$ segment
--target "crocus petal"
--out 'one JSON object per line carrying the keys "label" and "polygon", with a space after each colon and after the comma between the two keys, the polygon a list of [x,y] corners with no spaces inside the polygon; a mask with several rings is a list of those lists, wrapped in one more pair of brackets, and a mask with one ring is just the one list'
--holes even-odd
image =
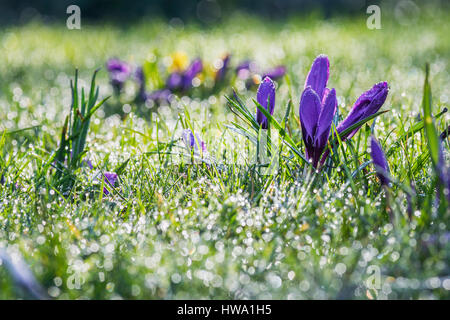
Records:
{"label": "crocus petal", "polygon": [[304,129],[308,136],[314,137],[315,135],[321,109],[321,105],[319,97],[315,91],[311,87],[307,87],[303,92],[300,102],[299,113],[302,129]]}
{"label": "crocus petal", "polygon": [[316,131],[320,113],[321,109],[321,105],[320,100],[318,96],[315,91],[310,88],[312,87],[307,87],[303,92],[300,102],[299,113],[302,131],[302,137],[305,144],[306,150],[306,155],[308,159],[312,158],[314,154],[314,144]]}
{"label": "crocus petal", "polygon": [[326,145],[328,140],[331,127],[334,116],[336,110],[337,104],[336,92],[334,87],[327,95],[323,104],[322,109],[320,113],[317,125],[315,136],[315,140],[314,144],[316,149],[314,153],[313,165],[316,167],[323,151]]}
{"label": "crocus petal", "polygon": [[390,181],[389,176],[389,167],[384,153],[378,141],[372,136],[371,137],[371,157],[376,169],[377,173],[378,176],[383,186],[384,185],[388,185]]}
{"label": "crocus petal", "polygon": [[192,148],[194,147],[194,143],[195,141],[194,136],[191,130],[187,129],[185,129],[182,134],[182,137],[183,141],[188,148]]}
{"label": "crocus petal", "polygon": [[315,91],[320,98],[321,102],[324,95],[324,91],[326,87],[329,77],[329,61],[327,55],[319,55],[314,61],[306,79],[304,88],[306,89],[309,85]]}
{"label": "crocus petal", "polygon": [[[381,107],[385,101],[389,90],[387,82],[380,82],[372,87],[371,89],[365,92],[358,98],[353,107],[346,118],[340,123],[337,129],[338,132],[341,133],[354,124],[376,113]],[[359,129],[359,126],[349,134],[344,137],[340,137],[344,140],[353,136]]]}
{"label": "crocus petal", "polygon": [[[275,101],[275,87],[274,83],[270,78],[266,76],[260,84],[257,93],[257,102],[268,111],[272,115],[274,111]],[[267,119],[259,109],[257,109],[257,122],[261,125],[262,129],[268,129],[268,124]],[[267,104],[269,99],[269,105]]]}

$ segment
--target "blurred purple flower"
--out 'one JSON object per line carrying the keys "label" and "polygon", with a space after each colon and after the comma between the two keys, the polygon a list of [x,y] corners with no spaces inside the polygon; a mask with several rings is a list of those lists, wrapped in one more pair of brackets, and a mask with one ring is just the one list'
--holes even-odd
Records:
{"label": "blurred purple flower", "polygon": [[[110,187],[114,187],[116,182],[118,178],[118,176],[116,173],[112,172],[104,172],[104,181],[106,185],[107,183]],[[110,193],[106,187],[104,187],[103,191],[105,195],[108,195]]]}
{"label": "blurred purple flower", "polygon": [[110,77],[111,83],[115,90],[120,91],[123,87],[124,82],[127,80],[131,73],[131,67],[125,62],[115,58],[114,58],[107,60],[106,66]]}
{"label": "blurred purple flower", "polygon": [[371,157],[374,165],[377,172],[377,175],[382,185],[389,186],[390,180],[389,166],[386,158],[381,146],[374,136],[371,136]]}
{"label": "blurred purple flower", "polygon": [[276,66],[276,67],[269,70],[264,73],[262,77],[264,79],[266,76],[271,78],[272,80],[276,80],[282,78],[286,73],[286,67],[282,65],[278,65],[280,66]]}
{"label": "blurred purple flower", "polygon": [[[273,115],[275,104],[275,86],[273,81],[269,77],[265,77],[259,86],[257,93],[257,102],[263,107],[268,110],[271,115]],[[260,124],[262,129],[268,129],[268,120],[261,111],[257,107],[256,118],[258,124]]]}
{"label": "blurred purple flower", "polygon": [[257,69],[256,63],[250,60],[246,60],[242,62],[236,67],[236,73],[237,77],[243,80],[247,79],[248,78],[254,73],[258,70]]}
{"label": "blurred purple flower", "polygon": [[200,58],[196,58],[191,64],[185,71],[183,75],[183,90],[186,91],[192,87],[192,81],[203,69],[203,64]]}
{"label": "blurred purple flower", "polygon": [[166,81],[166,88],[172,91],[176,91],[180,90],[185,91],[189,90],[192,86],[192,81],[197,75],[199,73],[203,70],[203,66],[202,62],[200,58],[194,60],[184,72],[174,72],[169,75]]}
{"label": "blurred purple flower", "polygon": [[189,129],[185,129],[182,134],[182,139],[188,149],[191,150],[193,149],[195,153],[199,153],[199,145],[201,148],[202,153],[206,153],[207,151],[206,145],[204,141],[203,141],[198,133],[196,133],[194,138],[194,133]]}
{"label": "blurred purple flower", "polygon": [[307,159],[311,161],[314,167],[317,168],[321,156],[326,146],[328,140],[332,122],[337,106],[337,101],[335,89],[329,89],[326,87],[329,76],[329,61],[327,56],[323,55],[319,55],[314,61],[305,83],[300,103],[299,111],[302,133],[302,137],[305,144],[306,154]]}
{"label": "blurred purple flower", "polygon": [[217,83],[224,80],[230,61],[230,54],[227,54],[222,60],[222,66],[216,71],[215,78],[215,82]]}
{"label": "blurred purple flower", "polygon": [[171,97],[172,93],[169,89],[159,89],[161,90],[156,90],[152,92],[145,95],[145,100],[151,100],[159,103],[164,102],[169,102]]}
{"label": "blurred purple flower", "polygon": [[145,76],[142,67],[138,67],[135,72],[135,76],[136,82],[139,88],[138,91],[137,98],[141,101],[145,100],[146,91],[145,86]]}
{"label": "blurred purple flower", "polygon": [[181,89],[183,85],[183,76],[181,73],[177,72],[172,72],[168,77],[166,81],[166,88],[173,91]]}

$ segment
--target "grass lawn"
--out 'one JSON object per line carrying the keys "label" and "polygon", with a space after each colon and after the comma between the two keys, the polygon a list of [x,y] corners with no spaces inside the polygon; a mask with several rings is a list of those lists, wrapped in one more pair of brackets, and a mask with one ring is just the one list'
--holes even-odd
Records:
{"label": "grass lawn", "polygon": [[[428,140],[433,125],[423,128],[425,64],[429,63],[435,133],[442,134],[449,125],[450,113],[441,113],[449,106],[450,12],[424,11],[414,23],[405,26],[386,14],[381,30],[368,30],[365,17],[329,19],[299,17],[277,22],[239,16],[207,29],[187,23],[184,28],[153,20],[133,23],[121,28],[114,25],[82,25],[82,30],[68,30],[63,24],[47,25],[36,23],[0,29],[0,177],[0,277],[0,299],[31,298],[33,293],[17,284],[17,277],[31,270],[38,295],[59,299],[312,299],[419,299],[450,299],[450,210],[433,161],[435,144]],[[376,83],[386,80],[390,92],[380,111],[390,110],[365,123],[352,138],[330,147],[332,151],[323,169],[314,172],[283,140],[272,119],[270,131],[278,156],[275,170],[267,175],[262,162],[251,159],[262,143],[251,140],[258,134],[226,105],[234,87],[249,110],[254,114],[257,85],[250,85],[236,76],[234,69],[240,62],[251,58],[263,71],[284,64],[287,75],[276,80],[275,120],[282,125],[302,156],[305,152],[299,117],[299,104],[304,84],[314,58],[323,52],[330,60],[329,88],[336,88],[338,107],[336,122],[346,116],[358,97]],[[138,103],[134,98],[139,90],[133,75],[126,81],[120,95],[111,87],[105,63],[112,56],[126,61],[133,67],[144,65],[147,91],[163,88],[168,72],[200,56],[204,69],[191,90],[171,96],[170,103]],[[58,153],[73,151],[60,148],[62,128],[72,102],[70,82],[78,68],[79,101],[83,86],[87,98],[92,73],[101,66],[96,82],[99,88],[98,101],[111,96],[91,117],[84,148],[73,165]],[[388,159],[392,183],[382,188],[370,155],[370,134],[377,138]],[[186,127],[196,132],[205,144],[208,153],[203,162],[195,152],[189,155],[180,136]],[[214,86],[214,66],[225,53],[231,53],[230,68],[223,82]],[[450,140],[445,136],[441,144],[448,168]],[[101,176],[108,171],[119,175],[113,186]]]}

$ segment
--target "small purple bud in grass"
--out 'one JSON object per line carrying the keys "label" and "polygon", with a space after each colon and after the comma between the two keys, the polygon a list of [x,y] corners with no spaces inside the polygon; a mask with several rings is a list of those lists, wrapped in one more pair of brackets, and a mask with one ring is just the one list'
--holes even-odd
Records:
{"label": "small purple bud in grass", "polygon": [[[275,85],[273,81],[269,77],[265,77],[260,84],[257,93],[257,102],[268,111],[272,116],[274,112],[275,102]],[[261,111],[257,107],[256,118],[258,124],[260,124],[262,129],[268,129],[268,120]]]}
{"label": "small purple bud in grass", "polygon": [[286,73],[286,67],[281,65],[269,70],[265,73],[263,74],[262,78],[269,77],[273,80],[276,80],[282,78]]}
{"label": "small purple bud in grass", "polygon": [[109,73],[110,78],[112,86],[117,90],[120,91],[123,87],[124,82],[127,80],[131,73],[131,67],[125,62],[115,58],[113,58],[108,60],[106,66]]}
{"label": "small purple bud in grass", "polygon": [[188,149],[191,150],[193,149],[195,153],[199,153],[199,146],[201,147],[202,153],[206,153],[207,151],[206,145],[204,141],[203,141],[198,133],[196,133],[194,138],[194,133],[189,129],[185,129],[182,134],[182,139]]}
{"label": "small purple bud in grass", "polygon": [[0,184],[3,185],[4,185],[5,181],[4,173],[3,175],[2,173],[0,180]]}
{"label": "small purple bud in grass", "polygon": [[[112,172],[104,172],[104,183],[109,185],[109,187],[114,187],[116,182],[118,178],[118,176],[116,173]],[[109,193],[108,189],[105,186],[103,190],[103,191],[105,195],[108,195]]]}
{"label": "small purple bud in grass", "polygon": [[337,101],[335,89],[329,89],[326,87],[329,76],[329,64],[328,57],[324,55],[319,55],[312,64],[311,69],[305,82],[305,88],[302,94],[299,109],[299,113],[302,131],[302,137],[305,144],[306,154],[307,159],[311,161],[315,169],[318,167],[320,158],[327,144],[331,128],[332,122],[337,106]]}
{"label": "small purple bud in grass", "polygon": [[[345,119],[341,122],[337,128],[337,132],[340,133],[344,131],[356,123],[378,112],[378,111],[384,103],[387,97],[389,89],[387,82],[381,82],[376,84],[369,90],[365,92],[358,98],[353,107]],[[340,138],[343,140],[349,139],[358,131],[360,126],[347,135]]]}
{"label": "small purple bud in grass", "polygon": [[374,165],[377,172],[377,175],[382,185],[389,186],[390,181],[389,174],[390,176],[389,170],[389,166],[384,153],[379,143],[375,137],[371,136],[371,157]]}
{"label": "small purple bud in grass", "polygon": [[191,88],[192,86],[192,81],[203,69],[203,64],[200,58],[196,58],[191,64],[185,71],[183,75],[183,81],[182,79],[183,85],[183,90],[187,90]]}
{"label": "small purple bud in grass", "polygon": [[226,72],[227,72],[230,61],[230,54],[227,54],[222,60],[222,66],[216,71],[215,78],[215,82],[217,83],[224,80],[225,78]]}
{"label": "small purple bud in grass", "polygon": [[91,161],[88,159],[86,160],[82,160],[82,165],[87,167],[92,170],[93,169],[93,165]]}

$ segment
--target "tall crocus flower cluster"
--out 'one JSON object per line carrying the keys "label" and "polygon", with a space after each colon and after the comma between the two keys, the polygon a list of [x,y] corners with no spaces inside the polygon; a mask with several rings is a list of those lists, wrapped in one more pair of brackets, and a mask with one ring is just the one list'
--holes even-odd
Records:
{"label": "tall crocus flower cluster", "polygon": [[[265,77],[259,86],[257,93],[257,102],[268,111],[272,116],[274,112],[275,102],[275,85],[270,77]],[[262,129],[268,129],[268,120],[261,111],[257,108],[256,119],[258,123]]]}
{"label": "tall crocus flower cluster", "polygon": [[[323,55],[319,55],[314,61],[306,79],[303,93],[301,98],[299,112],[303,138],[306,148],[306,158],[311,161],[314,167],[317,168],[324,163],[328,155],[328,150],[324,150],[327,144],[334,115],[336,111],[337,104],[336,93],[334,89],[328,89],[327,85],[329,77],[329,68],[330,64],[327,56]],[[342,133],[360,121],[376,113],[385,102],[389,90],[387,82],[380,82],[364,93],[358,98],[348,115],[337,127],[337,133]],[[359,126],[350,132],[340,136],[342,141],[351,138],[360,128]]]}
{"label": "tall crocus flower cluster", "polygon": [[304,90],[301,97],[299,111],[300,119],[301,123],[303,140],[305,144],[307,160],[310,160],[315,168],[317,167],[321,156],[328,140],[332,122],[337,106],[337,101],[335,89],[329,89],[326,87],[329,79],[329,59],[324,55],[320,55],[313,63],[304,85]]}

